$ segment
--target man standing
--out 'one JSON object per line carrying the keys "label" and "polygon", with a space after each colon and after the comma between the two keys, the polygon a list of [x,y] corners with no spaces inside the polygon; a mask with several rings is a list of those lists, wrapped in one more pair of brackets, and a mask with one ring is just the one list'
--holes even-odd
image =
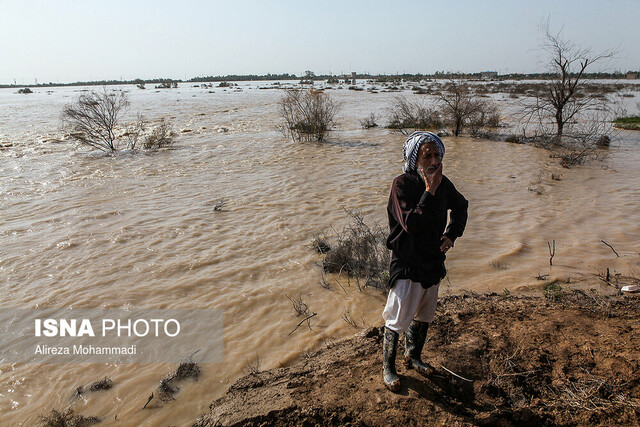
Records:
{"label": "man standing", "polygon": [[[436,134],[420,131],[412,133],[404,144],[403,152],[404,160],[403,174],[394,179],[388,205],[390,233],[386,246],[392,251],[390,266],[390,288],[386,305],[383,312],[385,327],[383,350],[383,379],[386,387],[393,391],[400,390],[400,379],[395,369],[396,350],[400,332],[405,332],[405,363],[407,368],[414,369],[425,376],[433,373],[434,368],[420,359],[429,324],[434,320],[440,280],[446,276],[444,262],[446,253],[463,233],[467,220],[468,202],[456,189],[452,182],[442,173],[442,162],[445,152],[444,144]],[[450,210],[450,219],[447,226],[447,215]]]}

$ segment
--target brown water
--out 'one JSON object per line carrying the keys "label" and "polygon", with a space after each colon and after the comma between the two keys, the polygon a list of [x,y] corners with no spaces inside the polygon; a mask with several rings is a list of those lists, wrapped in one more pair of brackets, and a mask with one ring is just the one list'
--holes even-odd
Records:
{"label": "brown water", "polygon": [[[288,142],[276,131],[278,90],[257,90],[255,83],[239,92],[184,87],[164,92],[130,90],[133,107],[152,119],[169,115],[180,134],[174,149],[152,153],[124,153],[113,156],[85,152],[66,142],[41,142],[61,135],[56,123],[61,106],[77,94],[69,88],[23,98],[4,90],[0,94],[0,139],[16,144],[12,149],[0,151],[0,209],[0,307],[38,308],[53,307],[219,308],[224,311],[225,363],[204,365],[199,382],[183,382],[176,401],[140,410],[162,377],[176,367],[168,364],[0,365],[0,424],[32,425],[40,414],[72,405],[78,413],[103,417],[106,425],[188,425],[240,375],[248,362],[259,357],[261,370],[287,364],[332,340],[346,337],[356,332],[341,319],[346,310],[361,324],[380,325],[384,297],[374,291],[360,292],[342,276],[344,290],[330,291],[320,287],[320,258],[307,247],[314,234],[333,226],[338,230],[349,218],[345,210],[361,210],[367,221],[385,223],[386,201],[392,179],[401,172],[403,136],[377,128],[361,131],[358,122],[374,111],[382,125],[394,94],[334,90],[329,93],[343,103],[339,129],[326,144]],[[587,288],[601,286],[595,274],[608,268],[625,274],[639,271],[640,231],[640,136],[626,132],[605,162],[564,170],[545,151],[528,146],[466,138],[446,138],[445,173],[470,202],[468,229],[448,256],[449,275],[441,291],[539,292],[544,283],[534,277],[542,273]],[[317,316],[306,326],[288,335],[298,322],[287,296],[302,296]],[[107,376],[113,379],[114,388],[72,399],[75,387]],[[555,264],[550,268],[547,242],[556,240]],[[202,325],[201,339],[206,342],[211,325]],[[226,201],[222,212],[213,210],[219,198]],[[600,241],[613,244],[620,258]]]}

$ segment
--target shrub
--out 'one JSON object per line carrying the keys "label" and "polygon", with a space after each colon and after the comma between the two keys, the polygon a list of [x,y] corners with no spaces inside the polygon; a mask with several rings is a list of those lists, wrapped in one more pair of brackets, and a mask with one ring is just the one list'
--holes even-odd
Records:
{"label": "shrub", "polygon": [[172,373],[161,380],[157,388],[159,400],[163,402],[174,400],[173,396],[180,388],[175,384],[190,378],[197,382],[201,372],[200,367],[190,359],[186,362],[181,362],[177,369]]}
{"label": "shrub", "polygon": [[440,103],[446,119],[447,124],[451,129],[455,136],[459,136],[465,127],[469,127],[472,134],[476,134],[485,127],[498,127],[500,118],[498,110],[496,106],[490,102],[477,99],[470,90],[467,84],[451,80],[445,85],[443,89],[438,95]]}
{"label": "shrub", "polygon": [[543,288],[544,292],[546,298],[553,301],[561,301],[565,293],[563,289],[560,285],[558,281],[552,281],[554,282],[549,282],[545,284]]}
{"label": "shrub", "polygon": [[376,122],[375,114],[371,112],[370,116],[360,121],[360,124],[363,129],[367,129],[378,126]]}
{"label": "shrub", "polygon": [[87,417],[77,414],[75,414],[73,408],[68,408],[60,412],[54,409],[48,414],[40,417],[41,425],[48,427],[87,426],[101,423],[101,419],[94,416]]}
{"label": "shrub", "polygon": [[386,245],[387,234],[380,226],[374,225],[372,229],[365,223],[362,215],[358,212],[347,212],[352,219],[335,238],[336,242],[330,246],[331,249],[327,252],[322,264],[324,272],[338,273],[345,272],[350,275],[365,278],[365,285],[380,288],[386,287],[388,280],[388,270],[390,255]]}
{"label": "shrub", "polygon": [[589,161],[602,161],[608,156],[609,152],[608,147],[615,135],[612,131],[611,124],[597,114],[591,117],[593,118],[580,123],[571,123],[568,131],[561,136],[553,135],[543,135],[533,139],[535,143],[551,152],[550,157],[560,159],[562,166],[569,167],[582,164]]}
{"label": "shrub", "polygon": [[161,84],[155,86],[156,89],[167,89],[176,88],[178,87],[178,83],[177,82],[167,81],[165,82],[161,82]]}
{"label": "shrub", "polygon": [[280,128],[284,135],[298,141],[310,141],[314,140],[322,142],[327,134],[335,125],[334,119],[339,109],[339,105],[331,99],[331,97],[323,92],[311,89],[304,90],[292,89],[287,89],[284,96],[279,103],[279,111],[281,116],[285,122]]}
{"label": "shrub", "polygon": [[442,126],[440,115],[437,111],[428,108],[421,102],[414,102],[407,100],[405,97],[397,96],[391,108],[391,114],[390,121],[386,128],[398,130],[404,134],[410,133],[407,129],[416,130],[422,130],[437,129]]}
{"label": "shrub", "polygon": [[150,135],[146,136],[143,146],[144,149],[159,149],[171,145],[174,141],[172,137],[169,123],[162,117],[160,124],[152,130]]}
{"label": "shrub", "polygon": [[328,237],[323,233],[317,233],[313,238],[310,244],[310,247],[317,252],[321,254],[327,253],[331,250],[331,246]]}
{"label": "shrub", "polygon": [[470,130],[473,135],[476,135],[486,128],[495,128],[500,126],[500,114],[497,106],[491,102],[485,101],[477,101],[477,109],[470,115],[468,123]]}

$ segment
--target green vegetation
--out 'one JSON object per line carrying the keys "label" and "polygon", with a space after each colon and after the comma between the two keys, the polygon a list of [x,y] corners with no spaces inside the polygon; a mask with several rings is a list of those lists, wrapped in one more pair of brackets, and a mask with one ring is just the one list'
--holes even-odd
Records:
{"label": "green vegetation", "polygon": [[619,117],[614,120],[613,123],[615,127],[629,130],[640,130],[640,116],[632,116],[628,117]]}
{"label": "green vegetation", "polygon": [[544,292],[546,298],[553,301],[558,301],[562,300],[565,294],[564,290],[563,290],[558,281],[552,281],[554,282],[549,282],[545,284],[543,288]]}

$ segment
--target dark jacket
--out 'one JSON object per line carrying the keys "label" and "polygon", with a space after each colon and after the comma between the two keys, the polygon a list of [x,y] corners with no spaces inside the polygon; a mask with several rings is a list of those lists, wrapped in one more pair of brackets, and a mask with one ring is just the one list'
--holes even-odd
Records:
{"label": "dark jacket", "polygon": [[[452,182],[445,175],[433,196],[426,191],[424,182],[419,178],[415,171],[399,175],[393,182],[387,210],[389,219],[390,233],[387,240],[387,247],[392,251],[390,267],[390,287],[399,279],[409,279],[420,284],[426,288],[436,284],[447,274],[444,266],[445,254],[440,251],[442,235],[449,237],[453,242],[463,234],[467,220],[468,201],[456,189]],[[447,212],[451,210],[449,223],[447,226]]]}

